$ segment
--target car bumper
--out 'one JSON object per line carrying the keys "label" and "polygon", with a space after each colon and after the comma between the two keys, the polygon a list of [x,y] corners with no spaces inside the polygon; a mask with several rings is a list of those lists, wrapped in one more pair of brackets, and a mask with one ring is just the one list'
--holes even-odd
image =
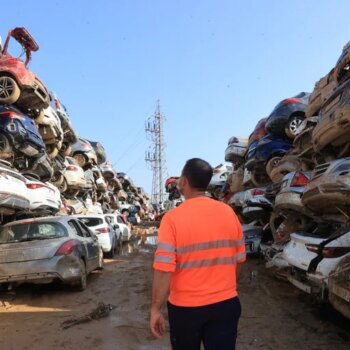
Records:
{"label": "car bumper", "polygon": [[243,161],[244,160],[244,156],[247,150],[247,148],[238,146],[231,145],[227,147],[225,151],[225,161],[233,162],[242,160]]}
{"label": "car bumper", "polygon": [[30,207],[30,201],[27,199],[21,196],[7,192],[0,192],[0,207],[10,208],[16,210],[28,210]]}
{"label": "car bumper", "polygon": [[0,283],[13,282],[50,282],[56,279],[66,283],[79,279],[81,275],[81,270],[79,260],[75,255],[71,254],[72,255],[60,256],[56,256],[50,259],[46,259],[30,261],[20,262],[4,263],[0,264]]}
{"label": "car bumper", "polygon": [[306,209],[301,200],[301,194],[293,192],[289,192],[285,193],[279,193],[275,198],[275,203],[274,205],[275,209],[280,210],[291,210],[299,212],[304,212]]}

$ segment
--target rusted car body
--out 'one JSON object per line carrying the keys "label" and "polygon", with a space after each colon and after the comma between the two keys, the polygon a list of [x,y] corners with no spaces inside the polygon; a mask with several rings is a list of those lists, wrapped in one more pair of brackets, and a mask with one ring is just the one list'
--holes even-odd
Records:
{"label": "rusted car body", "polygon": [[287,153],[278,163],[272,170],[270,176],[270,177],[273,182],[277,182],[282,181],[282,180],[286,174],[297,171],[301,169],[301,163],[297,155]]}
{"label": "rusted car body", "polygon": [[294,171],[289,173],[283,177],[281,184],[280,191],[276,194],[275,200],[274,207],[276,211],[281,212],[289,212],[291,211],[306,214],[307,210],[303,204],[301,198],[303,194],[305,187],[308,183],[311,177],[311,172]]}
{"label": "rusted car body", "polygon": [[350,79],[336,89],[324,104],[320,110],[319,121],[312,133],[312,139],[313,147],[316,152],[320,152],[327,146],[341,146],[349,142],[348,141],[350,136]]}
{"label": "rusted car body", "polygon": [[[40,48],[25,28],[16,28],[9,31],[9,32],[3,48],[0,54],[0,103],[5,104],[11,104],[15,103],[20,107],[26,109],[43,109],[49,106],[49,94],[43,82],[32,72],[27,68],[31,58],[31,53],[36,51]],[[14,38],[22,47],[26,55],[26,59],[25,62],[18,58],[12,57],[8,52],[9,43],[11,38]]]}
{"label": "rusted car body", "polygon": [[308,208],[317,214],[324,213],[340,213],[341,211],[350,209],[350,158],[348,157],[319,165],[314,170],[312,176],[304,191],[302,198],[302,203]]}
{"label": "rusted car body", "polygon": [[328,98],[330,96],[337,86],[337,83],[334,76],[334,70],[332,69],[327,75],[323,77],[316,83],[313,91],[309,98],[309,102],[305,112],[306,119],[313,116],[318,115],[320,109],[322,105]]}

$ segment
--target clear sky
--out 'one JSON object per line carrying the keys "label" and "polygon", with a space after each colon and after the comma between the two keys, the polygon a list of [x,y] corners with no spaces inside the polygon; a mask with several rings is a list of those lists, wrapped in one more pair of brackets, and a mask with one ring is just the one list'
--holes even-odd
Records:
{"label": "clear sky", "polygon": [[145,165],[144,156],[149,144],[143,130],[145,120],[154,113],[157,98],[167,119],[165,127],[167,166],[170,175],[178,175],[187,158],[202,157],[214,166],[222,162],[228,138],[232,136],[249,135],[259,118],[266,116],[280,100],[303,91],[311,91],[316,81],[333,67],[345,43],[350,40],[349,25],[350,0],[300,0],[294,1],[272,0],[106,0],[92,1],[84,0],[28,1],[12,0],[0,2],[0,34],[4,40],[8,30],[17,26],[27,27],[41,48],[35,53],[30,67],[46,84],[49,89],[55,91],[68,109],[78,135],[102,142],[116,170],[128,172],[137,184],[150,191],[152,175]]}

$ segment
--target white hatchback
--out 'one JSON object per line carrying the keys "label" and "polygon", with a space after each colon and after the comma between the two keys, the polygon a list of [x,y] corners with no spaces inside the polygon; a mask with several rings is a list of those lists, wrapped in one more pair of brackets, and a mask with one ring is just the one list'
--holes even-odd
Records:
{"label": "white hatchback", "polygon": [[29,210],[34,213],[41,214],[49,214],[53,215],[57,213],[60,209],[62,204],[60,192],[57,187],[52,184],[48,182],[45,183],[31,177],[27,176],[26,179],[26,184],[28,195],[29,200],[30,198],[30,206]]}
{"label": "white hatchback", "polygon": [[337,231],[325,225],[317,227],[312,233],[295,233],[291,234],[291,241],[284,247],[283,256],[290,266],[291,270],[288,278],[291,283],[300,289],[310,294],[319,294],[323,295],[324,290],[328,288],[328,283],[329,275],[336,269],[339,262],[345,257],[350,255],[350,232],[346,231]]}
{"label": "white hatchback", "polygon": [[106,217],[110,217],[113,223],[113,224],[118,225],[121,232],[121,237],[123,242],[131,240],[130,239],[132,234],[130,228],[128,224],[125,220],[123,216],[119,213],[114,213],[116,214],[106,214]]}

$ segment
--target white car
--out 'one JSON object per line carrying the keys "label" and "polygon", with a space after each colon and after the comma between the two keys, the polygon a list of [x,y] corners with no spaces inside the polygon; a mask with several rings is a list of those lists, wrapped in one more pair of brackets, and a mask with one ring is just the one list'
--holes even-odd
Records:
{"label": "white car", "polygon": [[311,232],[301,232],[291,234],[291,241],[284,247],[283,256],[290,266],[291,270],[288,279],[294,286],[310,294],[318,294],[323,297],[325,291],[328,287],[328,279],[330,274],[336,270],[337,266],[342,259],[350,255],[350,233],[346,230],[336,230],[329,225],[325,224],[320,224]]}
{"label": "white car", "polygon": [[248,137],[236,137],[234,136],[229,139],[227,149],[226,147],[225,154],[225,161],[234,163],[239,164],[243,164],[244,162],[244,157],[247,150],[248,144]]}
{"label": "white car", "polygon": [[26,185],[26,180],[24,176],[16,171],[17,170],[11,168],[8,163],[4,161],[0,161],[0,213],[3,215],[11,215],[17,211],[25,211],[29,210],[30,205],[30,201],[28,191]]}
{"label": "white car", "polygon": [[214,197],[219,198],[220,192],[222,188],[226,183],[228,177],[233,171],[233,167],[231,163],[227,162],[223,163],[225,164],[220,164],[216,167],[213,170],[213,175],[210,182],[208,186],[208,191],[212,193]]}
{"label": "white car", "polygon": [[66,167],[63,173],[64,177],[64,182],[60,187],[61,192],[65,192],[68,188],[74,189],[76,190],[81,189],[86,187],[86,182],[84,170],[77,163],[74,158],[70,157],[65,157],[65,163]]}
{"label": "white car", "polygon": [[110,217],[113,223],[114,224],[118,225],[121,232],[122,241],[124,242],[130,240],[132,234],[128,224],[125,220],[123,216],[119,213],[114,213],[116,214],[106,214],[105,213],[106,217]]}
{"label": "white car", "polygon": [[115,254],[120,253],[121,243],[121,235],[120,231],[114,226],[110,219],[103,214],[91,214],[87,215],[77,215],[76,217],[80,220],[87,226],[97,235],[99,243],[103,251],[109,258],[113,258]]}
{"label": "white car", "polygon": [[31,177],[27,176],[26,179],[26,185],[28,193],[28,197],[30,200],[30,206],[29,210],[34,213],[42,213],[55,215],[60,209],[62,204],[61,200],[61,196],[60,192],[57,187],[52,184],[48,182],[45,183]]}

